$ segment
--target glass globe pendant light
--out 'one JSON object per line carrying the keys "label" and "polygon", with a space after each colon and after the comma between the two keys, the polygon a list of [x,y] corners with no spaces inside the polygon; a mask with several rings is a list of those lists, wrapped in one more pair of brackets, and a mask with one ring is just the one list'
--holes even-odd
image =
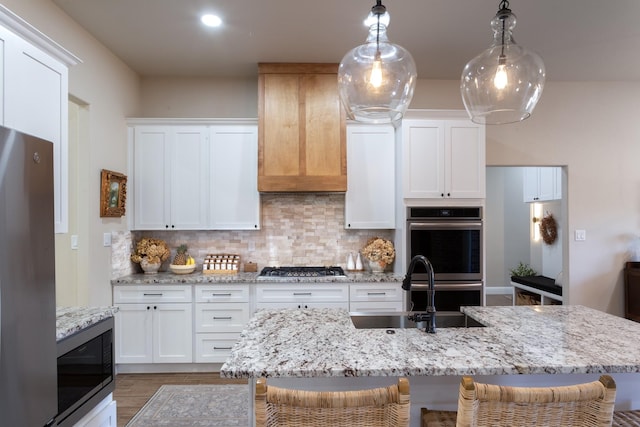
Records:
{"label": "glass globe pendant light", "polygon": [[338,75],[338,85],[340,98],[349,118],[368,123],[391,123],[399,121],[406,111],[413,96],[417,75],[415,63],[410,53],[402,47],[389,42],[387,35],[387,29],[390,18],[385,6],[381,4],[381,0],[377,0],[365,22],[370,28],[365,44],[355,47],[344,56],[339,66]]}
{"label": "glass globe pendant light", "polygon": [[465,107],[473,122],[483,124],[501,124],[517,122],[529,118],[541,96],[545,81],[545,66],[540,56],[533,52],[516,44],[511,35],[516,24],[516,16],[510,11],[508,0],[502,0],[497,13],[490,23],[495,36],[490,47],[465,65],[462,75],[460,89]]}

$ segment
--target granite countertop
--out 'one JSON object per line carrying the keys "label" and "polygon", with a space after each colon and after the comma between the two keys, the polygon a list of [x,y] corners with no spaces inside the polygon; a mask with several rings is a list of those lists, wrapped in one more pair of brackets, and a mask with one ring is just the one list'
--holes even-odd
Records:
{"label": "granite countertop", "polygon": [[57,317],[56,324],[56,334],[57,342],[106,318],[111,317],[118,311],[118,307],[57,307],[56,312]]}
{"label": "granite countertop", "polygon": [[399,275],[391,273],[377,274],[366,272],[346,272],[346,277],[280,278],[274,278],[266,279],[258,277],[258,273],[218,274],[203,274],[200,270],[190,274],[180,275],[169,272],[162,272],[154,275],[142,274],[135,274],[126,276],[111,280],[111,285],[128,285],[171,284],[169,285],[182,284],[188,285],[195,284],[251,284],[304,283],[371,283],[394,282],[402,282],[404,275]]}
{"label": "granite countertop", "polygon": [[258,311],[245,328],[230,357],[221,368],[221,376],[230,378],[273,377],[335,377],[483,375],[606,373],[640,373],[640,324],[582,306],[507,306],[501,307],[463,307],[463,311],[487,327],[438,329],[435,335],[416,329],[394,329],[392,335],[385,329],[355,329],[346,310],[326,309]]}

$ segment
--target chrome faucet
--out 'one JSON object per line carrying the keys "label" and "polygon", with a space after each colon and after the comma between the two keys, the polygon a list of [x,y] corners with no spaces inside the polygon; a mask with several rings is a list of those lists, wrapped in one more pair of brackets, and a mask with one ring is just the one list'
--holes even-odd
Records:
{"label": "chrome faucet", "polygon": [[427,258],[422,255],[417,255],[412,258],[408,267],[407,272],[403,281],[402,289],[411,292],[411,280],[416,264],[420,264],[424,266],[428,275],[428,304],[426,308],[426,313],[416,313],[409,315],[409,320],[415,321],[416,323],[427,321],[426,332],[429,333],[436,333],[436,320],[435,297],[435,287],[433,267]]}

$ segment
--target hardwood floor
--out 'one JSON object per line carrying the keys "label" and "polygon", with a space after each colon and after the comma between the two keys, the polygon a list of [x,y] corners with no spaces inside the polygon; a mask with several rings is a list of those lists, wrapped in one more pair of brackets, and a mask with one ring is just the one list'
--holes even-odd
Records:
{"label": "hardwood floor", "polygon": [[500,294],[502,295],[487,295],[486,298],[486,305],[489,306],[511,306],[512,304],[512,296],[510,295],[506,295]]}
{"label": "hardwood floor", "polygon": [[241,380],[220,378],[219,373],[215,372],[211,373],[165,373],[143,374],[120,374],[116,375],[116,379],[115,390],[113,396],[117,403],[117,427],[124,427],[130,420],[154,394],[161,385],[168,384],[184,385],[201,384],[247,384],[247,380]]}

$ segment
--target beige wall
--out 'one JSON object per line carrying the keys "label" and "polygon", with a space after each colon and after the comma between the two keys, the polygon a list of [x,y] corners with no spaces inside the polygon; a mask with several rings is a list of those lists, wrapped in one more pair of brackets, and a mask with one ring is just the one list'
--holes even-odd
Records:
{"label": "beige wall", "polygon": [[169,118],[173,117],[192,118],[257,118],[257,97],[258,91],[257,78],[245,79],[226,79],[220,80],[204,78],[146,78],[142,80],[141,95],[141,109],[142,117]]}
{"label": "beige wall", "polygon": [[[2,0],[3,5],[80,58],[84,62],[71,68],[69,74],[69,90],[72,97],[84,106],[86,111],[79,116],[86,122],[80,126],[87,130],[82,140],[78,141],[78,164],[82,165],[76,183],[70,183],[70,189],[77,192],[77,204],[69,209],[76,211],[71,216],[76,218],[78,224],[70,224],[70,228],[79,234],[80,246],[76,254],[70,254],[69,235],[59,235],[56,239],[56,253],[60,260],[56,267],[59,273],[56,278],[62,291],[58,293],[58,305],[106,305],[112,303],[110,281],[111,255],[110,248],[101,246],[103,232],[126,229],[126,219],[103,219],[99,217],[99,191],[100,169],[106,169],[127,172],[127,139],[125,117],[139,115],[139,77],[117,58],[107,50],[49,0]],[[69,276],[75,274],[77,285],[68,285]],[[75,269],[74,259],[79,263]]]}

